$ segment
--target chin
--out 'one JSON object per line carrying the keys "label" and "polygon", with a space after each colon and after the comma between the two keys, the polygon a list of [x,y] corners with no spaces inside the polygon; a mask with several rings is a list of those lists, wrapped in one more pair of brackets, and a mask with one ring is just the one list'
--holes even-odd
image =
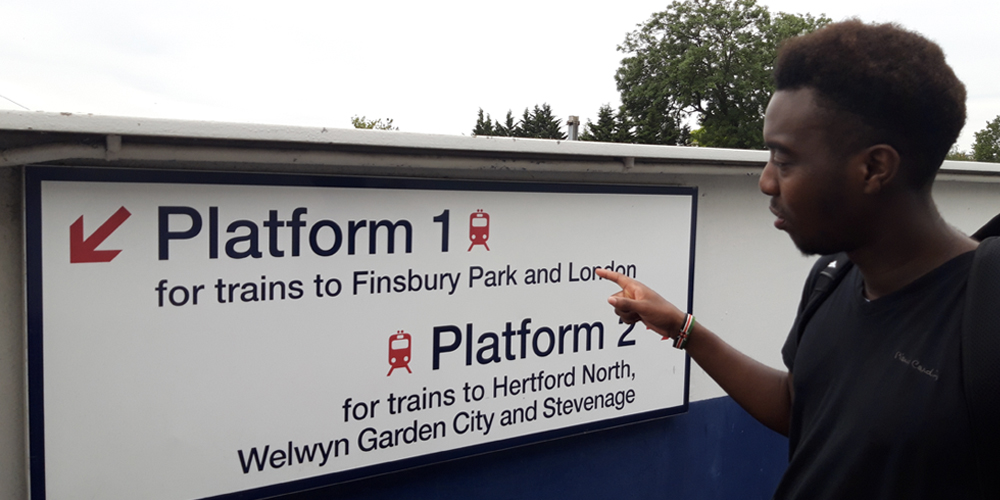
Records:
{"label": "chin", "polygon": [[842,250],[836,245],[825,244],[822,242],[810,241],[790,234],[793,243],[803,256],[809,257],[819,255],[827,255],[840,252]]}

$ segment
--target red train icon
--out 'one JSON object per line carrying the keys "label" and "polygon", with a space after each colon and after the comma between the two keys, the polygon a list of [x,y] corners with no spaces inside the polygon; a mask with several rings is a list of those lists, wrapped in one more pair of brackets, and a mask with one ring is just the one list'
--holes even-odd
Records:
{"label": "red train icon", "polygon": [[389,336],[389,361],[391,368],[387,375],[389,377],[396,368],[404,368],[410,373],[412,373],[408,365],[411,358],[411,335],[400,330],[395,334]]}
{"label": "red train icon", "polygon": [[481,245],[485,247],[488,252],[490,250],[487,244],[489,238],[490,216],[481,209],[479,209],[470,215],[469,230],[469,236],[471,243],[468,252],[476,245]]}

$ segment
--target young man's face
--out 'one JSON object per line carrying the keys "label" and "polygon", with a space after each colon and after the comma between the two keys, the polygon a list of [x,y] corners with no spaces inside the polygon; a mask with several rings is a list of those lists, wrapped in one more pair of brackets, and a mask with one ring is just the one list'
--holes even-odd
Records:
{"label": "young man's face", "polygon": [[812,88],[776,91],[766,111],[763,133],[765,142],[770,151],[770,158],[761,176],[760,187],[763,193],[771,196],[771,211],[776,215],[775,227],[787,232],[800,251],[807,254],[825,254],[852,249],[854,237],[859,206],[849,187],[848,170],[851,159],[831,148],[829,143],[834,142],[829,121],[834,114],[823,110],[817,106]]}

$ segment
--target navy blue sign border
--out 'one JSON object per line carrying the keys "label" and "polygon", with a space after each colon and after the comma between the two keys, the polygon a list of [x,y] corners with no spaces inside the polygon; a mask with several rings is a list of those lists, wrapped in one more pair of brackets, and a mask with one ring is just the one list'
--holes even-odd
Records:
{"label": "navy blue sign border", "polygon": [[[693,306],[695,244],[697,216],[697,187],[533,182],[454,180],[298,174],[119,169],[92,167],[65,167],[27,166],[25,170],[25,226],[28,374],[30,497],[37,500],[45,500],[45,467],[42,294],[41,183],[45,181],[245,185],[396,189],[570,193],[656,194],[690,196],[692,213],[690,241],[687,311],[691,313]],[[523,436],[435,453],[210,497],[202,500],[253,500],[294,493],[348,481],[471,456],[630,424],[687,412],[689,404],[690,356],[685,361],[683,405],[679,406],[581,424]]]}

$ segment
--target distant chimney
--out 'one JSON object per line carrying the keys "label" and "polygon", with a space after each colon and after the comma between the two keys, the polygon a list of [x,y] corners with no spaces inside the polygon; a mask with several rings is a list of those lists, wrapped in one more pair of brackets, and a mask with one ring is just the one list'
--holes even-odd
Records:
{"label": "distant chimney", "polygon": [[580,121],[578,116],[569,116],[567,120],[568,132],[568,140],[574,141],[578,140],[578,132]]}

